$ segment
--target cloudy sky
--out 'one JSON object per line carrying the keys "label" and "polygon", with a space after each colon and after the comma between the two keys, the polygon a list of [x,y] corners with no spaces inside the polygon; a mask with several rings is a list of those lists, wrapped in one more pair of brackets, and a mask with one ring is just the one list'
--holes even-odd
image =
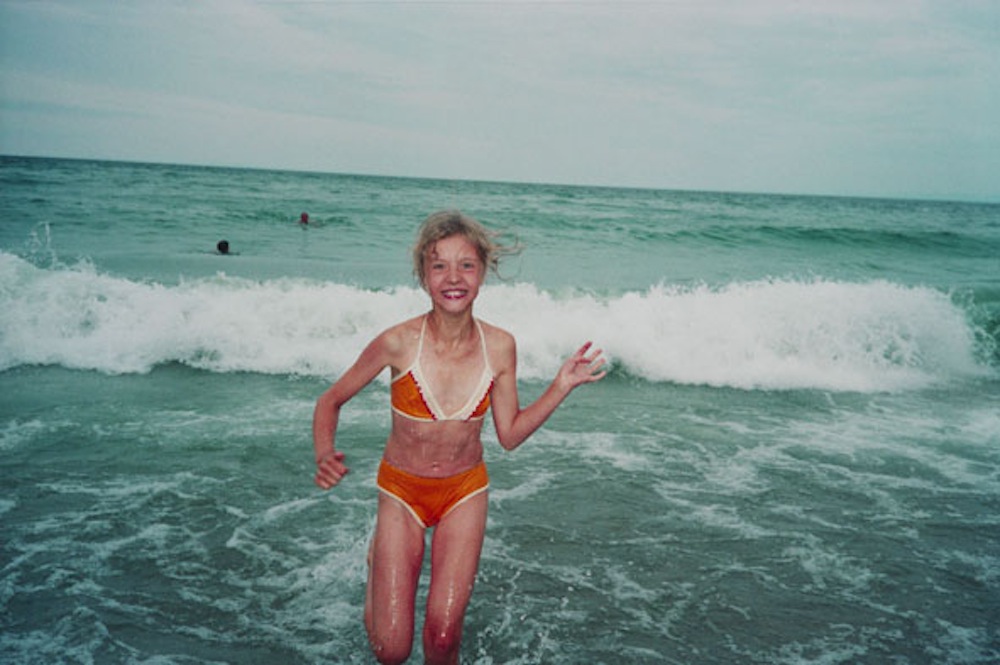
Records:
{"label": "cloudy sky", "polygon": [[546,1],[126,0],[0,0],[0,154],[60,156],[431,177],[685,189],[1000,200],[1000,3],[995,0],[753,0]]}

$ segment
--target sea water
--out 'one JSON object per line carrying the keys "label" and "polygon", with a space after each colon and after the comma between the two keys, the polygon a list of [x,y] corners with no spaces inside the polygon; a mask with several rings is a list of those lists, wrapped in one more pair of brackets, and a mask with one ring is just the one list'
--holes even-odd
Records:
{"label": "sea water", "polygon": [[587,339],[604,349],[612,371],[603,382],[578,389],[538,433],[514,453],[503,453],[487,422],[484,437],[491,478],[490,513],[479,577],[465,624],[462,657],[466,663],[786,663],[993,663],[1000,657],[1000,206],[992,204],[591,188],[5,157],[0,164],[0,661],[15,663],[371,663],[362,621],[367,549],[375,515],[374,477],[389,424],[387,377],[382,376],[344,409],[338,440],[352,471],[333,492],[314,487],[310,426],[315,399],[381,329],[429,308],[412,275],[409,253],[419,221],[438,208],[461,208],[523,247],[482,290],[475,313],[518,337],[521,402],[537,397],[565,357]]}

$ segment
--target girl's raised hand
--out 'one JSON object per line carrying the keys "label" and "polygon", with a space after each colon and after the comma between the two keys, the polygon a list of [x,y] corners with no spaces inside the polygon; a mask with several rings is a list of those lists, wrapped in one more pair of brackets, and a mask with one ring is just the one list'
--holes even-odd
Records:
{"label": "girl's raised hand", "polygon": [[607,370],[602,368],[606,365],[606,359],[601,356],[602,351],[598,349],[591,352],[592,342],[588,341],[569,358],[564,362],[556,378],[568,391],[582,384],[595,382],[601,379],[607,374]]}

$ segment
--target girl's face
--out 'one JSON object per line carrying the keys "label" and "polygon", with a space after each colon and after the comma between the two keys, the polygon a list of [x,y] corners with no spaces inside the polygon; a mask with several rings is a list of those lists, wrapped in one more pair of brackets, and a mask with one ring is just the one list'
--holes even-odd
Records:
{"label": "girl's face", "polygon": [[424,264],[424,285],[434,304],[444,310],[451,312],[459,312],[471,307],[477,296],[485,275],[485,267],[480,259],[475,245],[462,235],[453,235],[438,241],[430,250]]}

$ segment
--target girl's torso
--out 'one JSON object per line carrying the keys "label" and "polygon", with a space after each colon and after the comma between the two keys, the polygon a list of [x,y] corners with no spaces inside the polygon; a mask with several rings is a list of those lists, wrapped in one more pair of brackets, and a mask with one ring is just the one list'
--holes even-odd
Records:
{"label": "girl's torso", "polygon": [[472,318],[472,329],[457,346],[438,343],[428,323],[430,314],[402,324],[403,338],[408,341],[402,354],[410,361],[400,363],[403,369],[394,367],[391,387],[393,423],[383,458],[392,465],[416,475],[435,477],[451,476],[473,467],[482,460],[481,428],[489,405],[493,374],[483,324]]}

